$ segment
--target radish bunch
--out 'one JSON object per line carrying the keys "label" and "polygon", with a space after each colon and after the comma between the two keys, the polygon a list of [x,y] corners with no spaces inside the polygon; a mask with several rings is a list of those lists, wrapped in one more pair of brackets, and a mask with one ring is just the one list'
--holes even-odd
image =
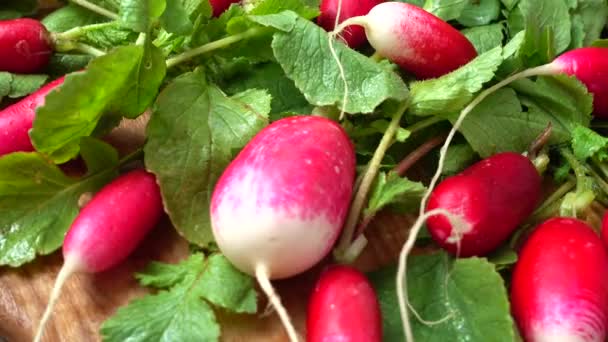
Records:
{"label": "radish bunch", "polygon": [[288,316],[268,280],[291,277],[307,270],[328,254],[340,233],[349,207],[355,175],[355,154],[353,145],[341,126],[326,118],[311,116],[295,116],[276,121],[258,133],[245,147],[225,170],[216,185],[211,200],[211,219],[214,236],[222,253],[241,271],[255,276],[277,310],[293,342],[298,339]]}

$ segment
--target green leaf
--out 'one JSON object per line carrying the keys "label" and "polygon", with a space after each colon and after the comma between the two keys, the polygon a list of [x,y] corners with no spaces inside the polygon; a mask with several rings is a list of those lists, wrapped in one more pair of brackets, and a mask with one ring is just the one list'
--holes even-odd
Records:
{"label": "green leaf", "polygon": [[489,25],[481,26],[465,29],[461,31],[474,46],[478,54],[482,54],[498,46],[501,46],[504,37],[503,32],[503,28],[502,24],[491,24]]}
{"label": "green leaf", "polygon": [[212,255],[205,260],[203,255],[196,253],[178,264],[172,265],[155,262],[151,263],[145,271],[137,275],[142,285],[156,287],[162,289],[159,293],[135,300],[125,307],[119,309],[115,316],[103,323],[101,333],[105,341],[111,342],[128,341],[217,341],[221,332],[211,304],[232,312],[243,313],[255,313],[257,309],[257,300],[253,279],[237,270],[220,254]]}
{"label": "green leaf", "polygon": [[[514,84],[520,95],[521,103],[513,89],[504,88],[489,96],[476,107],[463,122],[460,130],[475,151],[482,157],[487,157],[495,153],[505,151],[524,151],[533,140],[544,130],[548,123],[552,122],[552,132],[550,143],[555,144],[569,141],[572,130],[579,124],[585,126],[590,123],[591,103],[586,89],[574,78],[563,76],[553,77],[539,77],[536,82],[528,81],[521,83]],[[522,104],[526,106],[527,111],[522,108]]]}
{"label": "green leaf", "polygon": [[161,22],[163,26],[167,32],[174,33],[180,35],[187,35],[192,33],[194,28],[193,24],[190,20],[190,14],[184,6],[181,0],[180,1],[174,0],[170,0],[166,2],[166,7],[161,17]]}
{"label": "green leaf", "polygon": [[457,20],[460,24],[468,27],[475,26],[488,25],[499,17],[501,4],[499,0],[478,0],[476,1],[468,1],[460,16]]}
{"label": "green leaf", "polygon": [[13,153],[0,158],[0,265],[8,265],[16,267],[33,260],[37,254],[49,254],[61,246],[66,232],[79,211],[78,200],[83,193],[95,191],[117,176],[115,168],[119,159],[114,149],[107,149],[90,142],[85,151],[94,151],[96,159],[106,161],[103,170],[96,166],[92,166],[93,171],[78,180],[64,175],[60,169],[49,163],[37,153]]}
{"label": "green leaf", "polygon": [[[302,18],[298,18],[293,28],[287,32],[276,32],[272,44],[275,57],[284,70],[287,76],[292,79],[297,87],[311,104],[317,106],[343,106],[344,86],[338,66],[329,49],[328,35],[324,30],[313,23]],[[381,103],[388,99],[403,101],[408,97],[407,88],[399,76],[383,64],[379,64],[335,40],[334,45],[337,55],[343,66],[348,86],[347,102],[345,111],[349,113],[370,113]]]}
{"label": "green leaf", "polygon": [[88,55],[76,55],[70,54],[54,53],[51,57],[51,59],[47,67],[48,73],[55,76],[62,76],[70,73],[76,71],[84,69],[93,58],[92,56]]}
{"label": "green leaf", "polygon": [[596,132],[582,125],[578,125],[573,129],[572,136],[572,146],[574,154],[578,160],[584,161],[597,154],[597,155],[601,162],[608,158],[608,138],[602,136]]}
{"label": "green leaf", "polygon": [[126,45],[136,40],[137,36],[138,35],[128,29],[124,28],[117,22],[110,22],[102,25],[96,25],[95,28],[90,28],[84,31],[78,39],[84,43],[106,49],[110,49],[116,46],[122,45]]}
{"label": "green leaf", "polygon": [[[122,0],[120,3],[120,21],[123,26],[138,32],[147,32],[154,18],[160,16],[164,11],[166,4],[165,0]],[[177,0],[168,0],[172,2]]]}
{"label": "green leaf", "polygon": [[[409,258],[407,280],[410,303],[425,321],[435,321],[446,319],[439,323],[430,325],[422,323],[410,314],[410,320],[416,341],[437,342],[452,341],[456,338],[463,341],[510,342],[514,341],[513,321],[510,314],[507,291],[501,277],[487,260],[475,257],[453,260],[444,252],[434,254],[413,256]],[[396,267],[391,267],[369,274],[370,278],[377,292],[382,309],[384,340],[389,341],[403,341],[404,337],[397,300],[395,283]]]}
{"label": "green leaf", "polygon": [[554,56],[561,53],[570,45],[571,37],[571,23],[568,8],[564,1],[544,0],[522,0],[518,3],[518,7],[523,17],[526,34],[524,53],[524,58],[532,61],[526,64],[530,66],[550,62]]}
{"label": "green leaf", "polygon": [[3,97],[7,96],[11,98],[18,98],[32,93],[39,89],[47,81],[48,77],[47,75],[39,75],[13,74],[6,72],[0,72],[0,101]]}
{"label": "green leaf", "polygon": [[154,98],[164,75],[164,63],[157,49],[151,49],[149,55],[142,46],[124,46],[116,49],[104,56],[94,59],[84,71],[68,75],[59,91],[55,89],[47,95],[44,106],[38,108],[31,135],[34,145],[38,151],[48,155],[54,161],[60,163],[70,159],[78,154],[80,138],[91,135],[105,112],[110,111],[130,117],[134,117],[143,112]]}
{"label": "green leaf", "polygon": [[575,20],[578,23],[581,35],[581,46],[588,46],[600,37],[602,30],[606,25],[608,20],[608,2],[601,0],[586,0],[584,1],[577,1],[577,8],[571,13],[573,22],[573,25]]}
{"label": "green leaf", "polygon": [[320,12],[317,6],[313,7],[308,5],[300,0],[262,0],[257,2],[255,6],[249,12],[250,15],[263,15],[279,13],[288,10],[295,12],[300,16],[306,19],[312,19],[318,16]]}
{"label": "green leaf", "polygon": [[517,254],[508,244],[504,244],[504,245],[492,252],[488,257],[488,261],[495,265],[497,271],[507,268],[511,266],[517,262],[518,258]]}
{"label": "green leaf", "polygon": [[265,105],[245,103],[225,96],[219,89],[206,83],[204,76],[201,72],[183,74],[164,89],[158,97],[155,110],[148,126],[148,140],[145,147],[146,165],[155,173],[160,184],[166,209],[176,229],[190,241],[199,245],[206,246],[213,241],[208,208],[213,186],[223,170],[234,156],[233,153],[244,146],[257,132],[267,124],[266,113],[256,113],[253,108],[269,108],[269,104]]}
{"label": "green leaf", "polygon": [[34,14],[38,5],[38,0],[3,0],[0,3],[0,20],[14,19],[20,17]]}
{"label": "green leaf", "polygon": [[470,0],[426,0],[423,8],[427,11],[444,20],[447,21],[459,18],[468,4]]}
{"label": "green leaf", "polygon": [[233,94],[250,89],[263,89],[269,92],[272,99],[271,105],[270,116],[271,122],[282,117],[287,113],[298,113],[303,114],[310,113],[312,108],[300,91],[295,86],[293,81],[287,77],[279,65],[275,63],[266,63],[251,70],[244,73],[239,74],[237,78],[231,79],[227,85],[222,88],[229,94]]}
{"label": "green leaf", "polygon": [[477,158],[475,153],[469,144],[453,144],[449,146],[445,160],[442,173],[444,175],[452,175],[460,172],[468,166]]}
{"label": "green leaf", "polygon": [[592,44],[592,46],[599,47],[608,47],[608,39],[601,39],[594,41]]}
{"label": "green leaf", "polygon": [[445,113],[456,113],[472,100],[474,94],[480,90],[484,84],[492,79],[496,70],[502,61],[502,47],[495,47],[495,48],[477,57],[469,63],[450,73],[438,78],[415,82],[411,86],[411,103],[409,108],[409,112],[415,115],[435,115]]}
{"label": "green leaf", "polygon": [[368,205],[364,212],[364,216],[370,217],[373,216],[382,209],[390,205],[398,204],[400,208],[405,208],[409,211],[413,211],[417,209],[421,198],[426,190],[426,187],[421,183],[408,180],[407,178],[401,177],[396,172],[389,172],[388,175],[384,172],[380,172],[377,177],[376,181],[370,193]]}
{"label": "green leaf", "polygon": [[67,4],[67,5],[55,10],[41,20],[42,24],[51,32],[63,32],[73,28],[102,22],[105,18],[98,14],[75,4]]}

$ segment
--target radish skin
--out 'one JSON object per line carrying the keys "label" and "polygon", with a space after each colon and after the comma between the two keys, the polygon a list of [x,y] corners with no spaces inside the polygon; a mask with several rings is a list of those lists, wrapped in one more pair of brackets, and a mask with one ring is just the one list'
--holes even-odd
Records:
{"label": "radish skin", "polygon": [[309,300],[307,316],[307,342],[345,341],[354,342],[382,342],[382,323],[380,306],[374,290],[364,274],[350,266],[331,266],[323,271],[317,283]]}
{"label": "radish skin", "polygon": [[358,25],[363,27],[368,41],[380,55],[387,58],[397,64],[403,69],[413,74],[420,79],[424,79],[438,77],[448,73],[466,64],[477,56],[477,52],[471,42],[461,33],[449,24],[425,10],[410,4],[392,1],[378,4],[365,16],[353,17],[341,23],[334,32],[339,32],[349,25]]}
{"label": "radish skin", "polygon": [[426,211],[430,211],[437,208],[442,208],[459,216],[467,223],[468,231],[458,232],[445,217],[439,215],[431,217],[427,220],[428,229],[434,241],[447,251],[462,257],[474,256],[482,256],[494,250],[509,237],[519,224],[531,214],[538,203],[541,193],[541,178],[534,165],[529,159],[517,153],[506,152],[494,155],[471,166],[457,175],[448,178],[439,184],[431,194]]}
{"label": "radish skin", "polygon": [[[320,11],[321,13],[317,19],[317,23],[327,31],[332,31],[336,25],[351,17],[362,16],[366,15],[373,7],[382,2],[382,0],[323,0],[320,4]],[[341,36],[350,48],[355,48],[360,47],[367,42],[364,29],[358,26],[351,26],[345,28]],[[340,13],[337,24],[336,19],[338,12]],[[342,9],[339,12],[338,8]]]}
{"label": "radish skin", "polygon": [[229,8],[231,4],[240,2],[238,1],[240,0],[209,0],[210,4],[212,8],[212,14],[214,17],[218,17]]}
{"label": "radish skin", "polygon": [[148,233],[158,222],[163,212],[163,208],[160,190],[153,175],[143,170],[134,170],[119,177],[107,185],[92,198],[79,214],[67,233],[63,246],[64,265],[60,271],[49,300],[47,307],[40,324],[34,341],[39,342],[43,335],[45,326],[59,297],[62,286],[71,274],[78,272],[95,273],[110,269],[125,260],[133,251]]}
{"label": "radish skin", "polygon": [[290,277],[308,270],[329,253],[342,228],[351,198],[355,174],[355,159],[354,146],[341,126],[326,118],[311,116],[295,116],[276,121],[259,132],[228,166],[216,184],[211,201],[211,222],[216,241],[223,254],[240,270],[256,277],[278,312],[292,342],[298,339],[287,314],[266,278],[277,279]]}
{"label": "radish skin", "polygon": [[49,83],[38,90],[34,93],[0,111],[0,156],[15,152],[28,152],[34,150],[28,132],[32,127],[35,116],[36,109],[44,104],[45,96],[54,89],[58,88],[64,82],[64,76]]}
{"label": "radish skin", "polygon": [[608,317],[608,251],[598,236],[585,222],[571,218],[553,218],[542,223],[531,235],[523,246],[513,273],[511,285],[511,299],[513,315],[525,340],[532,342],[554,342],[558,341],[589,342],[603,342],[606,337]]}
{"label": "radish skin", "polygon": [[0,71],[16,73],[33,73],[41,71],[48,63],[53,52],[53,46],[50,34],[42,24],[37,20],[26,18],[20,18],[18,19],[6,20],[0,21],[0,57]]}

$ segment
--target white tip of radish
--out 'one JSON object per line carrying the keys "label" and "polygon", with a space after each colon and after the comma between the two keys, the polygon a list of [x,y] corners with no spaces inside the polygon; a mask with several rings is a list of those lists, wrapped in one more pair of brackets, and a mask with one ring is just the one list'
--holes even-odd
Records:
{"label": "white tip of radish", "polygon": [[537,342],[584,342],[603,341],[601,337],[595,331],[594,327],[590,327],[585,331],[577,331],[571,327],[558,324],[551,327],[541,326],[535,327],[532,336],[532,341]]}
{"label": "white tip of radish", "polygon": [[228,201],[224,201],[219,204],[215,212],[214,229],[216,239],[218,244],[228,259],[232,261],[237,268],[249,274],[255,274],[256,265],[260,263],[266,265],[270,271],[269,275],[270,279],[277,279],[286,278],[303,272],[319,261],[319,257],[325,256],[335,240],[339,231],[329,220],[322,216],[309,217],[305,214],[292,211],[277,209],[264,209],[256,208],[255,198],[240,201],[238,208]]}

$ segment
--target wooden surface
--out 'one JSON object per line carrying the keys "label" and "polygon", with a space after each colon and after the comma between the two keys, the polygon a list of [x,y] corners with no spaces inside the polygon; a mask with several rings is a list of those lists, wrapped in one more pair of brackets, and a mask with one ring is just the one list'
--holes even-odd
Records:
{"label": "wooden surface", "polygon": [[[44,341],[101,341],[98,332],[100,324],[114,313],[117,308],[128,303],[131,299],[143,296],[147,291],[139,286],[133,277],[133,272],[142,270],[151,261],[176,262],[188,256],[188,244],[171,227],[168,219],[164,219],[139,248],[126,262],[111,270],[98,275],[78,274],[68,280],[47,328]],[[0,268],[0,337],[10,342],[30,341],[46,304],[55,278],[62,262],[61,252],[39,258],[33,263],[17,269]],[[365,252],[357,262],[357,267],[365,271],[393,262],[403,242],[411,220],[405,217],[397,217],[385,214],[379,216],[370,230],[370,242]],[[259,315],[235,315],[219,317],[222,328],[222,341],[288,341],[275,313],[263,315],[266,304],[264,295],[260,293]],[[275,283],[300,333],[304,334],[306,300],[322,264],[300,276]]]}

